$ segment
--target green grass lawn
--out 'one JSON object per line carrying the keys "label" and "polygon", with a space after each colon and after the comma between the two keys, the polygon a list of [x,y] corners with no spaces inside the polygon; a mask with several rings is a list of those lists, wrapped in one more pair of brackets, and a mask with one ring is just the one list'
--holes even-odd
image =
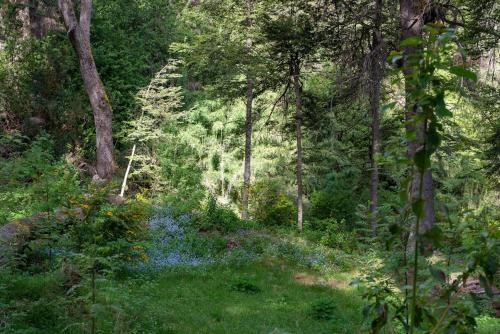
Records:
{"label": "green grass lawn", "polygon": [[[228,266],[218,265],[201,268],[178,268],[163,271],[150,282],[151,278],[125,283],[115,291],[113,303],[124,305],[135,310],[128,310],[127,314],[133,314],[132,318],[124,318],[117,322],[118,317],[115,311],[113,328],[105,328],[112,324],[111,319],[101,319],[99,325],[105,332],[120,331],[131,333],[279,333],[359,333],[362,321],[361,314],[362,302],[355,288],[347,287],[340,289],[317,285],[305,285],[296,281],[293,276],[299,271],[281,262],[261,262],[238,266]],[[321,302],[334,305],[329,319],[316,319],[313,313],[313,306]],[[245,291],[248,286],[257,291]],[[128,300],[122,300],[124,295]]]}
{"label": "green grass lawn", "polygon": [[[286,238],[286,241],[258,233],[240,235],[241,243],[247,240],[246,250],[262,248],[258,256],[235,251],[233,255],[222,257],[213,264],[194,266],[177,265],[169,267],[154,265],[154,261],[148,261],[150,265],[121,273],[120,277],[99,275],[96,282],[96,303],[92,305],[91,281],[88,276],[72,289],[68,290],[60,271],[23,273],[6,271],[0,273],[0,334],[53,334],[60,333],[77,334],[92,333],[92,315],[97,319],[94,334],[180,334],[201,333],[242,334],[251,333],[274,334],[367,333],[362,313],[364,302],[358,287],[349,285],[350,279],[369,269],[366,255],[364,264],[356,255],[347,256],[341,252],[332,252],[323,254],[327,262],[320,266],[312,266],[307,257],[321,251],[315,248],[308,248],[307,243],[298,238]],[[500,329],[500,319],[485,314],[477,318],[479,334],[498,334]]]}
{"label": "green grass lawn", "polygon": [[[302,334],[331,333],[362,333],[362,301],[358,289],[347,284],[353,274],[340,270],[334,275],[336,288],[316,283],[322,281],[319,273],[286,261],[270,258],[236,264],[220,264],[195,267],[178,267],[164,268],[155,273],[138,274],[119,280],[110,279],[97,281],[97,302],[91,310],[97,316],[96,333],[164,334],[215,333],[241,334],[252,333],[276,334],[291,333]],[[75,311],[79,314],[77,298],[68,304],[61,304],[65,297],[56,274],[47,275],[39,274],[32,276],[14,276],[4,277],[4,292],[19,301],[29,298],[40,301],[29,304],[29,309],[21,308],[17,310],[19,321],[4,333],[45,334],[65,333],[76,334],[91,333],[91,315],[77,316],[69,323],[66,317]],[[478,325],[477,334],[497,334],[500,328],[500,319],[489,316],[482,316],[477,319]],[[87,306],[90,294],[81,296]]]}

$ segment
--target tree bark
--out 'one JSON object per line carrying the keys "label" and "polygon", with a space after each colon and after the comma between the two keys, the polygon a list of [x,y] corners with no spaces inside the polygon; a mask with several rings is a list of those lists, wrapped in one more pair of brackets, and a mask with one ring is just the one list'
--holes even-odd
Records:
{"label": "tree bark", "polygon": [[378,189],[379,179],[379,170],[376,158],[380,150],[380,117],[379,113],[381,85],[384,69],[383,37],[381,32],[383,0],[376,0],[374,16],[374,28],[372,34],[372,46],[369,59],[369,96],[370,110],[372,121],[372,128],[371,163],[370,192],[370,205],[369,209],[370,215],[370,225],[374,236],[377,232]]}
{"label": "tree bark", "polygon": [[65,26],[68,32],[69,38],[78,58],[85,89],[90,101],[93,112],[96,131],[96,146],[97,172],[99,176],[104,179],[109,179],[113,174],[115,167],[113,155],[112,126],[112,110],[106,92],[96,68],[90,45],[90,25],[92,6],[92,0],[81,0],[80,19],[78,24],[75,14],[73,4],[71,0],[58,0],[59,9],[63,17]]}
{"label": "tree bark", "polygon": [[292,66],[293,71],[292,76],[294,85],[296,101],[296,112],[295,116],[296,134],[296,143],[297,147],[296,160],[296,170],[297,192],[297,222],[298,228],[301,232],[303,228],[303,195],[302,172],[302,102],[302,89],[300,81],[300,65],[297,60]]}
{"label": "tree bark", "polygon": [[43,37],[42,24],[42,18],[38,13],[38,7],[39,5],[37,0],[30,0],[28,3],[28,12],[30,29],[31,35],[39,39]]}
{"label": "tree bark", "polygon": [[[241,215],[242,219],[248,219],[248,208],[250,184],[251,172],[251,148],[253,120],[252,121],[253,105],[253,88],[254,82],[249,68],[247,71],[247,81],[246,104],[245,138],[244,174],[243,172],[244,181],[242,195],[242,211]],[[251,15],[252,5],[252,0],[247,0],[247,23],[249,30],[252,25]],[[249,55],[252,50],[252,39],[248,36],[246,43],[246,48]],[[248,34],[250,37],[250,30]]]}
{"label": "tree bark", "polygon": [[[56,8],[49,2],[41,0],[9,0],[17,9],[17,18],[21,21],[22,25],[21,31],[24,38],[33,37],[37,39],[40,39],[47,35],[49,31],[57,26],[57,21],[53,18],[57,16],[55,12]],[[0,13],[0,21],[5,13]],[[6,8],[0,8],[0,11],[4,11]]]}
{"label": "tree bark", "polygon": [[225,187],[225,174],[224,155],[225,154],[224,139],[223,130],[221,130],[221,135],[220,154],[220,174],[221,194],[221,198],[224,199],[226,198]]}
{"label": "tree bark", "polygon": [[[412,102],[412,94],[415,89],[412,79],[412,70],[408,63],[414,54],[420,51],[421,46],[417,45],[410,45],[403,48],[405,58],[403,71],[405,78],[405,91],[406,99],[405,112],[406,130],[408,138],[408,158],[413,159],[417,150],[423,146],[425,139],[425,128],[423,124],[415,123],[415,118],[420,112],[418,105]],[[421,37],[424,23],[423,19],[424,1],[400,0],[400,20],[402,40],[412,37]],[[423,174],[422,195],[424,202],[424,216],[421,222],[421,232],[424,232],[434,226],[435,222],[434,199],[434,194],[432,174],[431,170],[427,169]],[[420,189],[420,173],[415,167],[412,178],[410,196],[413,201],[419,197]],[[414,234],[419,231],[413,231]]]}

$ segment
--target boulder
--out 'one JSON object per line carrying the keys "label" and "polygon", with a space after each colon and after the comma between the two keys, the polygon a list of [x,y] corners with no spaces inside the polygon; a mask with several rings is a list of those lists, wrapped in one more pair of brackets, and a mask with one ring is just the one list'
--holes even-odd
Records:
{"label": "boulder", "polygon": [[[21,251],[24,245],[32,238],[37,226],[36,223],[48,217],[48,212],[42,212],[31,216],[16,220],[0,227],[0,265],[6,264],[12,256],[14,256],[17,252]],[[81,208],[69,209],[65,208],[61,208],[54,211],[54,219],[57,221],[62,221],[70,215],[76,216],[81,219],[83,218],[83,212]]]}
{"label": "boulder", "polygon": [[[0,227],[0,266],[6,264],[12,256],[21,251],[26,244],[28,242],[33,239],[37,226],[36,222],[38,222],[49,217],[48,212],[42,212],[34,215],[13,221],[5,225]],[[78,207],[79,208],[60,208],[55,210],[51,216],[55,221],[59,222],[63,221],[70,216],[76,217],[80,219],[84,219],[84,213],[82,209]],[[111,193],[107,195],[106,199],[110,204],[117,205],[121,205],[125,203],[124,198]]]}
{"label": "boulder", "polygon": [[44,212],[42,213],[38,213],[32,216],[19,219],[0,227],[0,265],[7,263],[9,258],[19,251],[28,239],[31,234],[35,222],[46,218],[48,213]]}

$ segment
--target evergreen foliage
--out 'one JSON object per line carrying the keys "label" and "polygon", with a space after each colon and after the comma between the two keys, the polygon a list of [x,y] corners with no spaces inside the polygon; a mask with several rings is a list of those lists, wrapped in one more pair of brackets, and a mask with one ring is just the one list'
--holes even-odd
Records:
{"label": "evergreen foliage", "polygon": [[75,27],[65,27],[60,10],[64,0],[0,0],[0,333],[280,333],[499,333],[500,193],[500,91],[498,67],[500,5],[494,0],[409,1],[358,0],[348,1],[274,0],[72,0],[78,18],[92,4],[88,63],[94,62],[107,96],[99,101],[112,107],[112,144],[115,175],[104,180],[97,176],[98,147],[103,143],[95,131],[105,122],[96,114],[74,45]]}

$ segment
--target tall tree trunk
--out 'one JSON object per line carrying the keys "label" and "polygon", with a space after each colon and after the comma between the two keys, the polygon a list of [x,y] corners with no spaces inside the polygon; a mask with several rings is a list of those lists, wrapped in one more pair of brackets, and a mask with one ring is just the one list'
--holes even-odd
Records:
{"label": "tall tree trunk", "polygon": [[378,198],[379,171],[376,158],[380,150],[380,119],[379,110],[381,85],[384,69],[384,64],[383,39],[381,31],[382,17],[383,0],[376,0],[375,4],[374,27],[372,34],[372,46],[369,58],[369,99],[372,122],[371,168],[370,187],[370,223],[374,236],[377,232],[377,220]]}
{"label": "tall tree trunk", "polygon": [[38,5],[39,5],[37,0],[30,0],[28,3],[28,8],[29,22],[31,35],[37,38],[41,38],[42,36],[42,19],[41,17],[38,13]]}
{"label": "tall tree trunk", "polygon": [[225,173],[224,156],[225,152],[224,143],[223,130],[221,130],[221,135],[220,154],[220,174],[221,194],[221,198],[224,199],[226,198],[225,187]]}
{"label": "tall tree trunk", "polygon": [[43,38],[47,34],[50,29],[54,28],[57,24],[53,17],[55,8],[49,2],[40,0],[10,0],[14,5],[20,9],[18,12],[18,17],[22,24],[22,34],[24,38],[33,37],[39,39]]}
{"label": "tall tree trunk", "polygon": [[293,70],[292,74],[295,92],[296,102],[296,112],[295,116],[296,132],[296,143],[297,147],[296,164],[297,198],[297,220],[298,228],[301,232],[303,228],[303,195],[302,172],[302,102],[302,89],[300,81],[300,65],[297,60],[294,65],[291,66]]}
{"label": "tall tree trunk", "polygon": [[[245,146],[244,169],[243,178],[244,176],[244,182],[242,196],[242,211],[241,215],[242,219],[248,219],[248,208],[250,184],[251,172],[251,150],[252,130],[253,122],[252,118],[253,108],[253,79],[249,69],[247,69],[247,81],[246,104],[245,138]],[[252,8],[252,0],[247,0],[247,23],[249,30],[252,26],[251,14]],[[250,36],[251,32],[248,31],[249,38],[248,36],[246,43],[246,48],[249,55],[252,50],[252,40]]]}
{"label": "tall tree trunk", "polygon": [[[423,146],[425,138],[425,129],[423,124],[415,123],[415,117],[420,112],[418,106],[412,102],[411,96],[415,89],[413,82],[411,79],[412,70],[408,63],[413,54],[420,51],[421,46],[415,45],[404,46],[405,60],[403,64],[404,68],[406,99],[405,111],[406,131],[409,138],[415,138],[408,140],[408,158],[413,159],[418,149]],[[425,5],[425,1],[404,0],[400,0],[400,21],[403,40],[410,37],[421,37],[423,28],[423,12]],[[421,222],[421,233],[433,227],[435,223],[434,200],[434,195],[432,173],[429,168],[423,175],[422,194],[424,202],[424,216]],[[420,191],[420,173],[415,169],[412,179],[411,190],[411,196],[412,200],[416,199],[419,195]],[[418,231],[413,231],[414,235]]]}
{"label": "tall tree trunk", "polygon": [[95,64],[90,45],[90,24],[92,9],[92,0],[81,0],[80,11],[80,19],[77,23],[72,0],[58,0],[58,5],[63,17],[66,28],[71,42],[75,50],[79,60],[81,74],[83,79],[85,89],[90,101],[93,112],[96,131],[96,140],[97,172],[100,178],[109,179],[113,174],[115,167],[113,155],[112,126],[112,110],[106,93]]}

